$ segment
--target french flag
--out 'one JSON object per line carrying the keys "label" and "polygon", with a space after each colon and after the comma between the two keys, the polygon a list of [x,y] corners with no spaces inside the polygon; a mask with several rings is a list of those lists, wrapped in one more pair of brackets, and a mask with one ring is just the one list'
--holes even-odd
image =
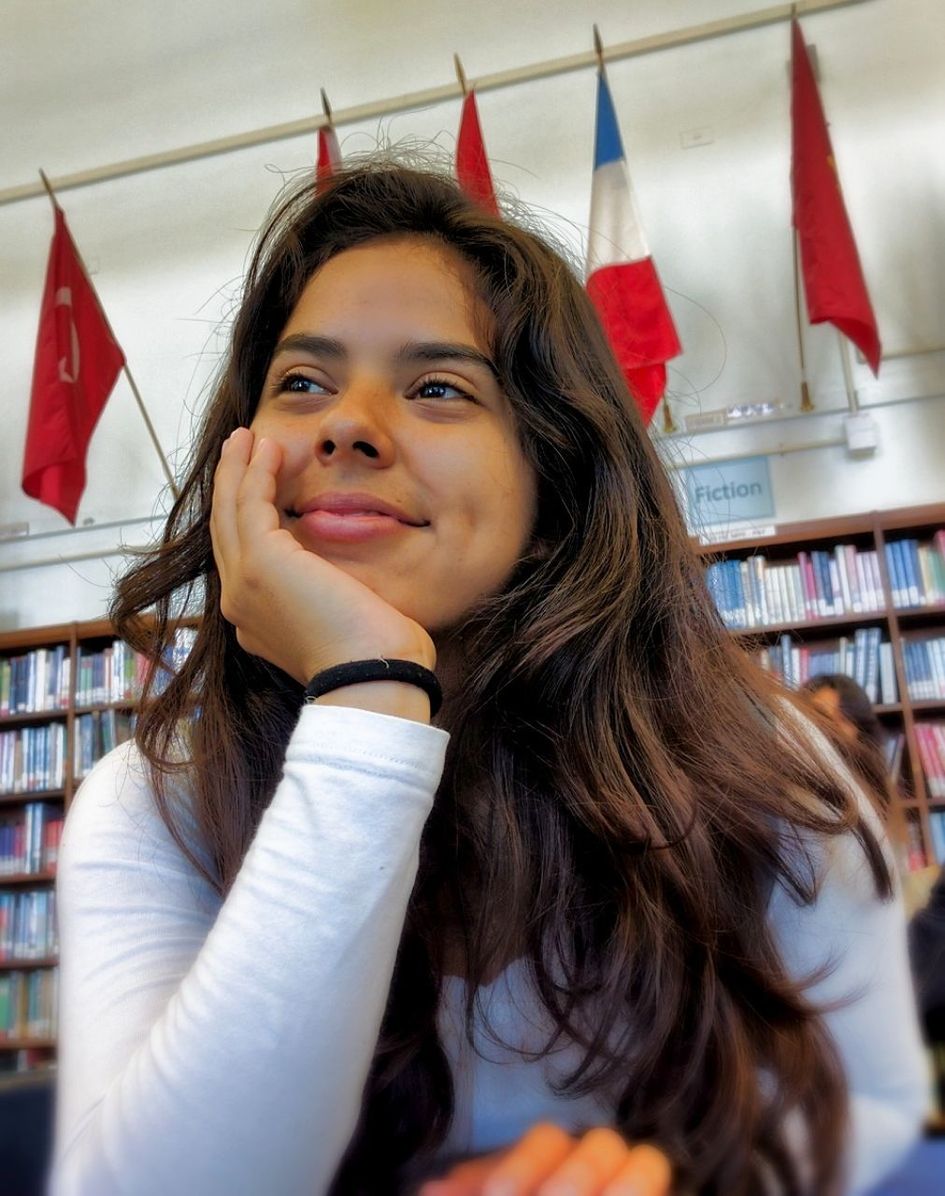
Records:
{"label": "french flag", "polygon": [[666,361],[683,352],[650,253],[628,171],[612,98],[603,70],[599,74],[586,288],[595,306],[628,385],[647,424],[663,396],[666,384]]}

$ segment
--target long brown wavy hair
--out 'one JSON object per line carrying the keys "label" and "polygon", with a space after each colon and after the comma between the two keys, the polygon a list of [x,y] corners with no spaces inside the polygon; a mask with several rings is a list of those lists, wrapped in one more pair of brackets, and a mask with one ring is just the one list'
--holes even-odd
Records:
{"label": "long brown wavy hair", "polygon": [[[274,212],[251,262],[228,354],[162,539],[120,582],[111,612],[120,634],[145,653],[160,654],[171,642],[175,617],[200,612],[196,643],[168,687],[143,705],[135,738],[152,771],[158,807],[182,850],[225,897],[277,784],[302,693],[294,680],[242,650],[220,611],[220,589],[208,529],[214,469],[225,437],[252,420],[273,348],[307,280],[331,256],[380,236],[416,234],[452,248],[474,267],[480,295],[494,316],[492,353],[538,483],[538,516],[532,544],[503,590],[471,613],[454,637],[462,646],[463,680],[440,720],[451,733],[446,769],[421,845],[420,863],[360,1122],[333,1187],[336,1196],[389,1194],[406,1164],[429,1157],[447,1133],[453,1109],[453,1081],[436,1026],[447,936],[462,943],[469,985],[468,1030],[477,1014],[475,991],[500,966],[522,957],[552,1026],[547,1052],[569,1039],[579,1043],[584,1059],[562,1083],[566,1093],[612,1093],[613,1121],[629,1138],[656,1141],[672,1158],[682,1185],[720,1196],[759,1193],[773,1174],[783,1192],[838,1190],[847,1098],[840,1063],[819,1015],[782,963],[765,915],[772,886],[783,885],[800,904],[817,899],[816,836],[852,833],[861,843],[881,895],[891,892],[884,858],[849,789],[810,748],[783,695],[727,634],[716,613],[667,479],[586,294],[564,257],[527,229],[482,213],[447,177],[383,160],[346,169],[325,186],[298,185]],[[183,772],[199,834],[214,864],[209,872],[180,829],[169,781]],[[807,1125],[804,1177],[787,1141],[785,1122]]]}

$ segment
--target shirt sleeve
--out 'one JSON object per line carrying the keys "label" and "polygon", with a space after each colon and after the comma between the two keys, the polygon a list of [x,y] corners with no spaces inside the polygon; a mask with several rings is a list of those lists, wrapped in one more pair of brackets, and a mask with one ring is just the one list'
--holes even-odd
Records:
{"label": "shirt sleeve", "polygon": [[[806,996],[824,1010],[823,1020],[841,1056],[850,1096],[850,1129],[846,1192],[852,1196],[867,1192],[896,1170],[918,1138],[929,1100],[928,1068],[920,1035],[908,957],[905,914],[900,892],[887,902],[879,898],[866,856],[853,835],[843,834],[808,846],[821,883],[815,904],[800,907],[780,886],[771,894],[770,920],[786,966],[795,980],[807,979],[824,968],[826,973],[807,987]],[[874,809],[823,737],[811,728],[810,737],[849,787],[855,790],[863,818],[885,846],[885,834]],[[895,877],[892,853],[886,850],[887,863]]]}
{"label": "shirt sleeve", "polygon": [[132,747],[112,752],[84,782],[70,810],[61,847],[58,884],[61,960],[59,1077],[51,1196],[257,1196],[262,1190],[288,1196],[324,1193],[356,1126],[417,866],[420,836],[441,776],[448,736],[441,730],[403,719],[339,707],[305,706],[288,746],[284,773],[225,902],[185,858],[158,815],[140,758]]}

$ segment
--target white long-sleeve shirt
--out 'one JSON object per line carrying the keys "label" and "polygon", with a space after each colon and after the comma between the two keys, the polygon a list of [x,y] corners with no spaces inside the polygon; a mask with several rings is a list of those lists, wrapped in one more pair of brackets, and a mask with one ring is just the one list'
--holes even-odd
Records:
{"label": "white long-sleeve shirt", "polygon": [[[134,746],[124,745],[101,761],[76,795],[62,839],[58,884],[61,958],[59,1085],[51,1196],[308,1196],[325,1192],[355,1128],[416,870],[420,837],[441,776],[448,735],[435,727],[351,708],[307,706],[291,738],[281,780],[225,902],[186,860],[157,812],[145,768]],[[826,879],[816,905],[799,909],[780,889],[773,894],[770,917],[792,975],[805,975],[830,957],[835,969],[811,991],[817,1000],[851,997],[853,1003],[825,1016],[845,1064],[850,1085],[853,1134],[851,1192],[865,1191],[895,1167],[916,1136],[928,1085],[909,981],[901,907],[876,900],[863,854],[848,836],[825,844]],[[547,1079],[570,1061],[560,1055],[534,1063],[482,1041],[483,1059],[462,1040],[463,982],[449,978],[438,1023],[455,1073],[456,1112],[445,1149],[468,1152],[509,1143],[539,1118],[571,1128],[608,1120],[602,1102],[556,1098]],[[541,1040],[541,1013],[515,964],[483,994],[502,1038],[520,1045]]]}

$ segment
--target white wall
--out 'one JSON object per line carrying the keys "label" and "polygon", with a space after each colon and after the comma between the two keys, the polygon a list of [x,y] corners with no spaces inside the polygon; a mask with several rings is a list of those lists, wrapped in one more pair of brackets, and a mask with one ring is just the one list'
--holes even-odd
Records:
{"label": "white wall", "polygon": [[[264,9],[235,0],[188,5],[92,0],[77,7],[15,0],[0,64],[0,188],[31,181],[39,164],[53,176],[312,114],[324,85],[336,109],[451,82],[454,49],[471,77],[576,52],[589,44],[594,19],[607,45],[765,7],[764,0],[601,0],[593,6],[477,0],[461,6],[406,0],[399,5],[276,0]],[[790,235],[787,25],[776,26],[615,63],[608,72],[648,233],[686,350],[669,371],[676,417],[760,399],[796,412],[798,383]],[[945,351],[915,357],[914,350],[945,345],[945,156],[944,6],[940,0],[866,0],[804,21],[808,41],[816,44],[836,155],[886,349],[893,354],[876,382],[862,364],[853,366],[860,400],[878,419],[881,446],[870,460],[854,460],[840,447],[788,451],[771,459],[778,521],[945,500]],[[312,141],[304,137],[70,191],[61,200],[164,444],[179,462],[222,345],[249,247],[283,176],[310,168]],[[67,531],[60,516],[21,494],[19,484],[34,342],[51,225],[50,204],[42,197],[0,207],[0,341],[5,367],[0,473],[0,523],[28,522],[30,539],[0,544],[0,567],[113,550],[118,543],[140,543],[154,523],[96,526],[151,517],[165,505],[160,468],[123,379],[106,407],[89,454],[89,483],[78,516],[91,530]],[[594,74],[587,70],[480,95],[480,112],[497,180],[546,218],[553,232],[581,256],[587,216],[594,112]],[[805,334],[818,415],[674,440],[666,446],[678,462],[788,449],[837,439],[845,397],[835,334],[823,327]],[[0,572],[0,627],[25,626],[101,615],[116,556]],[[458,101],[339,131],[345,153],[409,137],[450,151],[458,118]],[[707,127],[710,144],[683,150],[680,133]]]}

